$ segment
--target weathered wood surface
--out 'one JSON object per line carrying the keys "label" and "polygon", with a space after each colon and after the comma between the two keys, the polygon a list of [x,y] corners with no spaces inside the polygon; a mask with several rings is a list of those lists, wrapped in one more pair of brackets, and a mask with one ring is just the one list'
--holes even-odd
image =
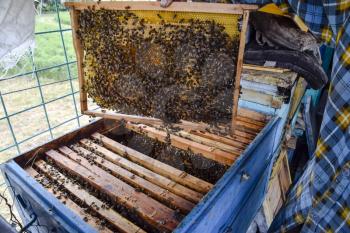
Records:
{"label": "weathered wood surface", "polygon": [[[291,72],[287,72],[281,73],[273,71],[262,71],[256,70],[244,69],[242,73],[242,79],[245,80],[264,84],[281,87],[286,88],[290,88],[293,84],[297,78],[297,73]],[[262,68],[266,69],[266,66]]]}
{"label": "weathered wood surface", "polygon": [[191,188],[195,190],[204,194],[208,192],[213,186],[213,185],[205,181],[191,175],[185,172],[168,165],[150,157],[139,152],[131,148],[125,146],[103,135],[98,133],[93,133],[92,137],[102,142],[105,147],[124,157],[125,157],[136,163],[140,164],[146,168],[152,171],[168,178],[178,183]]}
{"label": "weathered wood surface", "polygon": [[83,202],[90,207],[97,213],[115,227],[122,232],[129,233],[139,233],[144,232],[142,229],[135,225],[115,211],[113,209],[105,207],[104,203],[83,189],[78,185],[68,181],[69,179],[52,166],[41,160],[35,163],[35,167],[42,173],[49,177],[56,182],[61,185],[68,191],[78,199]]}
{"label": "weathered wood surface", "polygon": [[[47,191],[53,195],[58,199],[65,205],[82,219],[88,223],[91,226],[96,229],[100,233],[112,233],[112,231],[105,227],[103,227],[99,224],[100,220],[96,217],[92,216],[82,209],[79,205],[74,202],[69,198],[63,195],[61,195],[62,191],[56,192],[58,191],[54,191],[54,188],[46,188]],[[28,167],[24,170],[30,175],[34,178],[34,177],[39,176],[39,174],[35,169],[31,167]]]}
{"label": "weathered wood surface", "polygon": [[81,113],[84,114],[84,113],[88,108],[87,98],[87,94],[84,88],[84,75],[83,66],[84,52],[82,48],[82,44],[78,36],[77,35],[77,31],[79,27],[79,23],[78,20],[80,12],[75,9],[71,9],[73,10],[70,10],[71,24],[72,29],[73,43],[77,59],[78,72],[79,88],[80,101]]}
{"label": "weathered wood surface", "polygon": [[[157,118],[146,117],[142,116],[134,115],[123,114],[108,110],[88,110],[84,112],[85,115],[89,115],[95,117],[101,117],[107,119],[121,121],[121,120],[134,123],[139,123],[157,125],[164,125],[163,121]],[[208,129],[209,125],[202,122],[197,122],[199,123],[182,120],[178,123],[172,124],[173,127],[177,127],[181,128],[185,130],[203,130]]]}
{"label": "weathered wood surface", "polygon": [[224,143],[224,144],[233,146],[238,147],[242,146],[247,146],[251,141],[252,140],[240,137],[229,137],[221,136],[219,135],[206,132],[198,131],[191,131],[191,133],[197,135],[201,137],[210,139],[215,141],[218,142]]}
{"label": "weathered wood surface", "polygon": [[292,118],[295,114],[298,109],[299,105],[300,107],[301,100],[303,97],[306,90],[306,88],[308,85],[305,79],[302,78],[298,80],[293,94],[291,98],[291,105],[288,117],[291,121]]}
{"label": "weathered wood surface", "polygon": [[253,121],[249,121],[249,119],[242,118],[238,116],[237,115],[237,120],[236,122],[237,126],[242,126],[244,128],[251,130],[255,133],[259,133],[262,129],[265,126],[262,124],[257,123],[259,122]]}
{"label": "weathered wood surface", "polygon": [[[237,126],[233,136],[228,135],[226,130],[221,126],[217,126],[217,128],[213,129],[211,129],[210,128],[209,124],[206,129],[210,129],[211,130],[192,130],[188,131],[193,134],[200,135],[214,135],[219,136],[222,138],[227,138],[234,141],[239,142],[246,143],[248,144],[256,137],[257,133],[251,130],[247,129],[240,125]],[[207,136],[202,136],[205,137]]]}
{"label": "weathered wood surface", "polygon": [[180,131],[173,133],[176,135],[202,144],[216,148],[230,153],[242,153],[246,146],[243,144],[238,144],[234,146],[228,145],[224,143],[220,142],[210,139],[203,137],[184,131]]}
{"label": "weathered wood surface", "polygon": [[49,150],[57,148],[60,146],[68,144],[89,136],[93,133],[97,132],[104,133],[113,129],[118,126],[118,122],[106,119],[100,119],[96,121],[85,126],[79,128],[73,131],[67,133],[62,136],[51,141],[45,143],[41,145],[22,154],[14,159],[20,166],[25,167],[31,164],[36,160],[38,160],[43,157],[45,152]]}
{"label": "weathered wood surface", "polygon": [[[234,152],[230,153],[208,146],[177,136],[172,134],[168,135],[167,132],[159,130],[155,128],[141,124],[126,123],[126,128],[127,128],[138,133],[144,134],[151,138],[155,139],[162,142],[166,142],[169,140],[172,146],[185,150],[191,150],[193,153],[200,154],[204,157],[218,162],[225,165],[231,165],[236,159],[240,154],[239,152]],[[168,138],[169,135],[169,139]]]}
{"label": "weathered wood surface", "polygon": [[[109,161],[104,159],[98,155],[91,152],[83,148],[78,145],[73,145],[72,148],[77,152],[84,155],[84,157],[95,157],[94,161],[100,166],[111,171],[111,174],[134,186],[134,187],[139,188],[149,194],[154,198],[166,204],[170,204],[174,208],[179,209],[183,213],[188,213],[193,209],[195,205],[189,201],[179,196],[174,194],[163,188],[154,184],[115,164]],[[74,154],[76,153],[67,147],[62,147],[58,150],[65,154]]]}
{"label": "weathered wood surface", "polygon": [[246,10],[256,10],[259,8],[255,5],[247,4],[227,4],[211,3],[189,2],[173,2],[169,7],[165,8],[161,7],[159,2],[141,2],[123,1],[121,2],[102,2],[98,3],[94,2],[89,2],[85,3],[81,2],[66,2],[65,5],[66,7],[70,7],[77,10],[82,10],[94,7],[95,9],[124,10],[137,10],[168,11],[175,12],[173,11],[186,12],[196,12],[211,13],[234,14],[242,14]]}
{"label": "weathered wood surface", "polygon": [[96,152],[101,154],[105,159],[122,167],[149,181],[174,193],[192,202],[197,203],[201,200],[203,196],[202,194],[184,186],[169,179],[156,173],[129,160],[103,147],[98,145],[87,139],[80,140],[84,146]]}
{"label": "weathered wood surface", "polygon": [[257,133],[248,129],[245,128],[239,125],[237,125],[235,130],[234,135],[228,136],[225,137],[231,138],[230,137],[238,140],[238,138],[245,138],[251,140],[252,140],[256,137]]}
{"label": "weathered wood surface", "polygon": [[255,65],[248,64],[244,64],[243,67],[243,69],[249,70],[260,71],[267,71],[277,73],[284,73],[289,71],[288,69],[272,67],[268,67]]}
{"label": "weathered wood surface", "polygon": [[163,124],[163,123],[160,119],[148,117],[144,117],[135,115],[130,115],[118,113],[112,111],[106,110],[88,110],[84,112],[84,114],[89,115],[96,117],[102,117],[107,119],[118,120],[123,120],[132,122],[136,123],[153,124]]}
{"label": "weathered wood surface", "polygon": [[283,97],[281,96],[277,96],[271,95],[248,89],[242,89],[241,99],[244,100],[251,102],[256,103],[263,105],[269,106],[273,108],[279,108],[282,106],[283,102]]}
{"label": "weathered wood surface", "polygon": [[266,125],[266,121],[260,121],[254,120],[250,118],[246,117],[243,117],[239,115],[237,117],[237,121],[243,122],[251,124],[258,126],[259,131],[260,130]]}
{"label": "weathered wood surface", "polygon": [[[88,110],[83,114],[88,115],[95,117],[100,117],[111,120],[121,121],[121,120],[133,123],[152,124],[152,125],[163,126],[164,122],[157,118],[146,117],[134,115],[130,115],[119,113],[114,112],[109,110]],[[172,124],[172,127],[179,128],[189,131],[194,130],[206,131],[212,128],[209,124],[202,122],[193,122],[182,120],[178,123]],[[265,121],[269,119],[268,117],[260,113],[249,110],[242,108],[238,108],[238,115],[244,118],[248,118],[252,120]],[[237,131],[243,130],[239,127],[237,127]]]}
{"label": "weathered wood surface", "polygon": [[236,73],[234,82],[233,101],[232,112],[231,131],[231,135],[234,135],[234,132],[236,128],[236,120],[238,109],[238,105],[240,94],[240,87],[241,89],[240,83],[243,64],[243,60],[246,41],[246,33],[248,26],[249,15],[249,11],[245,11],[243,12],[243,16],[242,29],[240,35],[240,40],[238,53],[237,58]]}
{"label": "weathered wood surface", "polygon": [[129,185],[120,180],[96,166],[89,166],[92,171],[77,163],[54,150],[50,150],[45,154],[59,166],[72,174],[80,177],[94,187],[105,193],[120,204],[132,209],[146,221],[152,225],[162,230],[171,231],[177,226],[179,222],[175,217],[176,215],[175,211],[162,204],[143,193],[136,190]]}
{"label": "weathered wood surface", "polygon": [[261,113],[247,109],[243,108],[239,108],[238,111],[238,116],[245,119],[250,119],[255,121],[262,122],[266,123],[269,119],[270,121],[270,117]]}
{"label": "weathered wood surface", "polygon": [[[267,119],[265,115],[257,113],[255,114],[251,114],[252,117],[249,117],[251,110],[243,110],[236,118],[237,124],[234,136],[225,135],[225,136],[215,134],[203,131],[191,131],[190,134],[183,131],[178,131],[177,135],[185,137],[197,142],[204,144],[213,146],[221,149],[222,150],[230,152],[234,150],[233,148],[237,149],[241,153],[252,141],[255,137],[263,128],[266,125]],[[196,137],[191,136],[196,134]],[[232,147],[226,147],[230,145]]]}
{"label": "weathered wood surface", "polygon": [[288,160],[287,153],[287,149],[283,148],[277,160],[274,165],[268,187],[264,202],[263,203],[263,210],[267,226],[269,226],[283,204],[286,200],[286,196],[289,188],[292,182],[291,180]]}

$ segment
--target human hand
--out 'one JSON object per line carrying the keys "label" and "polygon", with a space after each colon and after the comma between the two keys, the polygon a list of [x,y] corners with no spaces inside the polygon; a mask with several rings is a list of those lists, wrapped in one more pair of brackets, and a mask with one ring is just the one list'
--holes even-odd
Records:
{"label": "human hand", "polygon": [[170,4],[174,1],[172,0],[160,0],[160,6],[165,8],[169,6],[170,6]]}
{"label": "human hand", "polygon": [[163,7],[165,8],[171,5],[173,1],[184,2],[192,2],[192,0],[160,0],[160,4],[162,8]]}
{"label": "human hand", "polygon": [[174,0],[161,0],[160,3],[161,7],[167,8],[166,7],[170,6],[173,1]]}

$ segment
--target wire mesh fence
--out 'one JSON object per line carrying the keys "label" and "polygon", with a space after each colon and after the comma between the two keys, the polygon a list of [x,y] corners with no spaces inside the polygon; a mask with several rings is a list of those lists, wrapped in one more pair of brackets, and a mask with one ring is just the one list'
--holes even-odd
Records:
{"label": "wire mesh fence", "polygon": [[16,67],[0,74],[0,131],[1,135],[0,146],[0,163],[37,145],[59,136],[66,132],[83,125],[89,122],[89,118],[80,114],[78,81],[77,76],[77,67],[75,54],[72,41],[69,12],[59,0],[54,0],[39,4],[36,17],[35,34],[36,45],[34,50],[27,53],[19,62]]}

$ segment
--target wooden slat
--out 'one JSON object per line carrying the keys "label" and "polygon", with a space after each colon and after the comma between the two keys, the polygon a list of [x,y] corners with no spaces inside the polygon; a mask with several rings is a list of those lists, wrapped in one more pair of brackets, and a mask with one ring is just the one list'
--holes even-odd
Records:
{"label": "wooden slat", "polygon": [[272,221],[282,206],[286,199],[287,192],[292,182],[290,175],[288,160],[287,152],[286,148],[283,147],[277,159],[274,164],[268,186],[264,200],[262,209],[264,213],[267,224],[271,224]]}
{"label": "wooden slat", "polygon": [[176,182],[185,186],[190,187],[195,190],[202,193],[207,193],[214,186],[207,182],[175,168],[159,161],[143,154],[131,148],[125,146],[103,135],[98,133],[93,133],[92,137],[102,142],[104,146],[113,151],[145,167],[154,172],[171,179]]}
{"label": "wooden slat", "polygon": [[97,11],[98,9],[119,10],[127,10],[125,9],[134,10],[139,10],[165,11],[196,12],[211,13],[234,14],[242,14],[244,10],[255,10],[259,8],[255,5],[241,4],[227,4],[209,3],[187,2],[173,2],[169,7],[165,8],[161,7],[159,2],[139,2],[123,1],[121,2],[102,2],[98,3],[90,2],[86,3],[78,2],[66,2],[65,5],[67,7],[71,7],[77,10],[82,10],[94,7]]}
{"label": "wooden slat", "polygon": [[245,149],[246,145],[239,143],[235,146],[228,145],[218,141],[214,141],[214,140],[203,137],[184,131],[180,131],[175,133],[174,134],[184,138],[189,139],[196,142],[207,145],[207,146],[211,146],[230,153],[236,153],[234,152],[241,153]]}
{"label": "wooden slat", "polygon": [[269,116],[266,115],[258,112],[243,108],[239,108],[238,112],[238,116],[244,118],[246,118],[261,122],[266,123],[270,119]]}
{"label": "wooden slat", "polygon": [[268,67],[254,65],[248,64],[244,64],[243,67],[243,69],[247,69],[263,71],[267,71],[271,72],[280,73],[289,72],[289,70],[287,69],[282,68]]}
{"label": "wooden slat", "polygon": [[281,87],[286,88],[291,88],[297,77],[297,73],[291,72],[281,73],[262,71],[250,70],[246,70],[244,69],[242,73],[242,79],[249,81],[260,83],[268,85]]}
{"label": "wooden slat", "polygon": [[[101,225],[100,223],[101,221],[97,218],[92,216],[92,215],[85,213],[85,211],[78,205],[70,199],[65,197],[61,197],[61,199],[67,207],[79,216],[91,226],[96,229],[99,233],[114,233],[106,227]],[[52,189],[48,189],[49,192],[55,195],[55,197],[57,198],[59,197],[56,193],[56,196],[53,192]]]}
{"label": "wooden slat", "polygon": [[[163,121],[159,119],[155,118],[145,117],[140,116],[117,113],[111,111],[93,110],[95,111],[86,110],[85,114],[99,117],[103,117],[107,119],[116,120],[120,121],[121,120],[130,121],[128,122],[137,123],[150,124],[159,125],[163,125]],[[243,110],[239,109],[237,119],[245,122],[252,123],[256,124],[261,126],[263,124],[262,119],[262,114],[247,110]],[[192,122],[181,120],[180,123],[173,124],[173,127],[178,127],[188,131],[195,130],[199,130],[204,131],[210,129],[210,125],[202,122]],[[237,127],[237,131],[241,131],[239,127]],[[245,116],[249,114],[250,118]],[[258,118],[260,120],[253,121]]]}
{"label": "wooden slat", "polygon": [[238,138],[245,138],[251,140],[252,140],[256,137],[257,133],[255,132],[250,131],[252,130],[248,130],[243,127],[239,125],[237,125],[235,130],[234,135],[230,136],[226,136],[226,137],[236,139],[238,140]]}
{"label": "wooden slat", "polygon": [[[183,213],[188,213],[193,209],[195,205],[189,201],[162,188],[150,182],[107,160],[105,160],[101,157],[77,145],[73,145],[73,149],[79,153],[87,157],[92,156],[97,157],[93,160],[102,167],[111,171],[113,175],[119,177],[123,180],[136,187],[146,191],[148,193],[153,197],[160,201],[164,202],[178,209]],[[85,159],[79,156],[73,151],[67,147],[62,147],[58,149],[66,155],[70,155],[75,158],[81,159],[82,163]]]}
{"label": "wooden slat", "polygon": [[[200,123],[196,122],[188,122],[183,120],[181,121],[187,124],[190,123],[187,128],[185,127],[180,127],[180,125],[176,125],[183,129],[191,133],[200,131],[201,132],[205,132],[207,133],[212,132],[216,132],[221,134],[225,134],[226,132],[225,127],[220,125],[215,128],[213,128],[209,125],[205,123],[201,122]],[[224,136],[230,139],[238,142],[247,143],[249,144],[256,136],[257,132],[247,129],[240,125],[238,125],[233,136],[228,135]],[[260,116],[259,114],[256,116]],[[240,111],[239,114],[240,116]]]}
{"label": "wooden slat", "polygon": [[22,154],[13,159],[21,166],[25,167],[29,164],[31,164],[33,160],[37,160],[44,156],[44,152],[49,150],[57,148],[62,145],[65,145],[72,142],[88,136],[95,132],[99,132],[101,133],[106,132],[114,128],[117,124],[117,122],[106,119],[100,119],[83,127],[74,130],[65,134],[64,135],[53,140],[45,143]]}
{"label": "wooden slat", "polygon": [[[78,205],[69,198],[64,196],[60,195],[60,192],[54,192],[53,188],[46,188],[48,192],[55,196],[58,199],[71,210],[90,225],[101,233],[111,233],[113,232],[106,227],[102,227],[102,226],[97,223],[99,223],[99,219],[87,213]],[[30,175],[34,178],[34,177],[39,175],[39,173],[31,167],[28,167],[24,170]]]}
{"label": "wooden slat", "polygon": [[[222,138],[223,137],[234,141],[248,144],[256,137],[257,133],[249,131],[248,133],[242,126],[237,126],[235,131],[234,135],[230,136],[231,135],[220,134]],[[211,132],[210,133],[206,131],[189,131],[192,133],[201,136],[208,134],[211,134],[216,135],[217,131]]]}
{"label": "wooden slat", "polygon": [[237,118],[238,122],[239,121],[250,123],[260,127],[260,129],[264,127],[266,125],[266,121],[260,121],[254,120],[250,118],[245,117],[238,115]]}
{"label": "wooden slat", "polygon": [[89,115],[96,117],[102,117],[108,119],[119,120],[123,120],[132,122],[136,123],[153,124],[163,124],[163,123],[160,119],[148,117],[144,117],[135,115],[130,115],[118,113],[112,111],[104,110],[88,110],[84,112],[84,114]]}
{"label": "wooden slat", "polygon": [[127,184],[123,182],[96,166],[90,166],[91,171],[54,150],[51,150],[45,153],[49,158],[53,160],[56,164],[74,175],[79,176],[91,185],[110,196],[113,199],[120,204],[128,208],[132,209],[146,221],[152,225],[166,231],[172,231],[179,223],[177,219],[175,219],[175,211],[169,208],[149,197],[145,194],[137,191]]}
{"label": "wooden slat", "polygon": [[181,122],[177,123],[171,125],[176,128],[181,128],[185,130],[204,130],[208,128],[209,126],[209,125],[203,122],[193,122],[184,120],[180,120],[180,121]]}
{"label": "wooden slat", "polygon": [[[190,123],[183,120],[180,122],[186,122],[188,125],[188,127],[183,127],[182,123],[173,125],[174,127],[178,127],[190,132],[194,131],[195,130],[206,132],[217,132],[221,134],[226,134],[227,138],[231,136],[227,134],[228,131],[227,129],[228,128],[223,125],[218,125],[214,128],[208,124],[201,122],[190,122],[192,124],[187,123]],[[254,139],[257,133],[253,130],[250,130],[246,128],[241,125],[237,125],[236,128],[233,138],[240,137],[242,137],[250,139]],[[238,114],[240,115],[240,111]],[[239,141],[241,140],[236,140]]]}
{"label": "wooden slat", "polygon": [[[121,120],[130,122],[135,123],[150,124],[154,125],[163,126],[164,122],[158,118],[146,117],[135,115],[129,115],[115,112],[108,110],[88,110],[84,112],[84,114],[96,117],[101,117],[107,119],[121,121]],[[202,122],[192,122],[184,120],[180,120],[180,121],[181,122],[172,124],[172,127],[176,128],[180,128],[186,130],[205,130],[210,127],[209,125]]]}
{"label": "wooden slat", "polygon": [[297,81],[297,82],[292,95],[291,94],[290,107],[288,118],[290,121],[294,116],[300,105],[301,101],[301,100],[304,96],[304,94],[306,90],[307,85],[308,85],[305,79],[301,78]]}
{"label": "wooden slat", "polygon": [[[211,132],[218,132],[222,134],[226,134],[227,132],[228,131],[224,128],[226,127],[221,125],[216,126],[216,128],[213,128],[208,124],[202,122],[200,123],[195,122],[191,122],[191,127],[188,127],[188,130],[184,129],[187,131],[191,132],[195,130],[206,132],[210,131]],[[243,127],[244,126],[238,125],[237,124],[235,132],[233,136],[227,135],[225,136],[227,137],[231,137],[235,140],[236,138],[239,139],[239,137],[247,138],[248,139],[253,140],[257,134],[256,132]],[[236,140],[240,142],[242,141],[238,140]]]}
{"label": "wooden slat", "polygon": [[279,108],[282,106],[283,102],[283,96],[275,96],[260,92],[248,89],[244,89],[244,87],[242,90],[241,99],[244,100],[251,102],[261,104],[259,105],[269,106],[273,108]]}
{"label": "wooden slat", "polygon": [[80,102],[81,112],[83,113],[88,109],[87,98],[87,93],[85,92],[84,85],[84,79],[83,74],[84,76],[83,65],[84,51],[83,51],[81,42],[77,35],[77,31],[79,27],[79,23],[78,21],[79,15],[79,11],[75,10],[76,9],[71,9],[70,11],[71,23],[72,27],[73,43],[75,50],[77,59],[79,87],[80,98]]}
{"label": "wooden slat", "polygon": [[[252,135],[244,132],[241,132],[237,130],[235,131],[236,134],[235,135],[231,136],[224,136],[224,138],[228,138],[227,139],[239,142],[241,142],[246,144],[250,144],[253,139],[254,141],[254,139],[256,135]],[[242,135],[243,136],[240,136],[236,135],[237,133],[238,135],[238,133]]]}
{"label": "wooden slat", "polygon": [[[194,153],[200,154],[205,157],[209,159],[213,160],[225,165],[231,165],[236,159],[240,154],[236,152],[230,153],[211,147],[195,142],[188,140],[172,134],[170,134],[170,141],[171,145],[180,149],[186,150],[190,150]],[[145,134],[149,137],[157,140],[163,142],[167,142],[167,132],[159,130],[152,127],[140,124],[136,124],[126,123],[126,128],[136,132]]]}
{"label": "wooden slat", "polygon": [[254,123],[243,121],[241,121],[239,117],[237,117],[236,124],[237,126],[241,126],[246,129],[252,130],[253,132],[258,133],[262,130],[263,126],[254,124]]}
{"label": "wooden slat", "polygon": [[152,171],[126,159],[115,153],[86,139],[81,140],[81,142],[84,146],[90,149],[103,155],[105,159],[122,167],[153,183],[170,191],[190,201],[197,203],[202,199],[203,195],[200,193],[190,189],[175,182]]}
{"label": "wooden slat", "polygon": [[104,203],[83,189],[77,184],[72,183],[68,178],[53,167],[45,162],[41,160],[36,162],[35,165],[39,170],[61,185],[73,195],[81,201],[92,208],[94,211],[104,218],[119,230],[126,233],[136,233],[145,232],[141,228],[137,226],[128,220],[112,209],[104,207]]}
{"label": "wooden slat", "polygon": [[249,15],[249,11],[244,11],[243,14],[243,19],[242,30],[240,34],[240,40],[238,54],[237,59],[236,72],[234,84],[233,101],[232,114],[231,131],[231,135],[234,135],[234,132],[236,128],[236,119],[238,108],[238,104],[240,93],[240,82],[243,64],[243,59],[246,41],[246,33],[248,26]]}
{"label": "wooden slat", "polygon": [[254,129],[248,128],[243,125],[242,122],[240,122],[236,125],[236,129],[237,133],[236,133],[232,136],[225,136],[229,138],[229,137],[236,138],[233,136],[239,137],[243,137],[252,140],[258,135],[259,131],[258,131]]}
{"label": "wooden slat", "polygon": [[252,141],[249,139],[239,137],[233,138],[229,138],[206,132],[196,131],[191,131],[192,134],[197,135],[201,137],[210,139],[215,141],[218,142],[224,143],[224,144],[237,147],[244,146],[244,148]]}

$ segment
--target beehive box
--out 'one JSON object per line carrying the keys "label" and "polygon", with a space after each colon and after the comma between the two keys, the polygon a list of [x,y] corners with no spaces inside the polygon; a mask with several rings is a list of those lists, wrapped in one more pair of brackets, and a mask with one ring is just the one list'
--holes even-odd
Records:
{"label": "beehive box", "polygon": [[254,128],[247,128],[250,133],[238,131],[239,136],[234,139],[228,136],[214,134],[207,131],[186,131],[168,132],[164,129],[135,123],[111,122],[105,123],[101,120],[86,128],[87,133],[78,131],[74,134],[65,136],[56,143],[50,143],[41,147],[35,158],[33,154],[27,154],[33,159],[25,162],[25,156],[18,159],[27,173],[58,199],[63,204],[100,232],[166,232],[173,231],[181,221],[203,198],[250,143],[266,123],[261,117],[259,121],[251,118],[246,118]]}
{"label": "beehive box", "polygon": [[[273,201],[273,196],[283,200],[287,185],[279,185],[287,173],[285,160],[274,156],[284,123],[275,118],[270,114],[264,114],[241,107],[238,112],[237,121],[237,128],[232,136],[228,135],[225,125],[212,126],[190,122],[192,129],[169,129],[157,124],[146,124],[102,119],[41,146],[19,156],[13,161],[5,164],[2,169],[17,198],[25,222],[30,221],[32,212],[36,213],[40,224],[49,225],[58,231],[63,229],[94,233],[94,229],[101,232],[166,232],[174,230],[180,232],[204,232],[199,229],[194,230],[189,228],[209,221],[199,218],[207,212],[211,222],[223,227],[231,221],[229,216],[246,216],[244,221],[237,219],[237,226],[245,230],[254,216],[254,208],[246,208],[242,206],[255,204],[259,198],[254,197],[248,202],[246,198],[264,191],[260,188],[252,192],[244,188],[253,180],[266,179],[269,185],[264,205],[265,214],[271,219],[281,203]],[[295,83],[290,72],[277,73],[245,69],[242,76],[244,89],[262,94],[250,84],[253,74],[256,78],[253,83],[270,84],[291,89]],[[255,103],[278,111],[292,104],[273,104],[265,99],[255,99]],[[272,99],[289,99],[284,93],[264,93]],[[261,168],[272,163],[277,159],[270,180],[268,168],[263,175]],[[245,104],[252,99],[243,97],[241,105]],[[218,208],[223,211],[208,210],[207,204],[212,208]],[[248,173],[242,179],[240,171]],[[251,183],[252,187],[263,182]],[[198,215],[198,211],[205,211],[202,215]]]}
{"label": "beehive box", "polygon": [[265,223],[268,227],[270,225],[285,201],[286,201],[287,195],[288,190],[292,182],[289,167],[289,165],[286,148],[283,148],[279,157],[276,162],[272,172],[270,181],[265,199],[263,203],[263,211],[265,218]]}
{"label": "beehive box", "polygon": [[[30,221],[32,211],[36,213],[43,233],[47,224],[57,231],[99,232],[206,232],[234,229],[238,232],[248,228],[264,192],[264,180],[268,181],[270,173],[269,166],[277,159],[276,150],[283,134],[286,111],[290,105],[290,97],[295,91],[296,74],[283,70],[272,71],[262,67],[247,66],[241,76],[242,60],[245,38],[243,32],[240,36],[239,52],[237,58],[236,87],[242,86],[242,95],[238,102],[239,88],[235,89],[236,107],[234,125],[235,130],[229,134],[232,122],[224,124],[218,123],[214,126],[201,122],[191,122],[183,120],[169,128],[163,126],[163,121],[154,118],[104,111],[94,111],[87,109],[87,94],[85,88],[83,64],[85,54],[77,37],[74,41],[78,58],[82,113],[105,118],[19,156],[14,160],[4,165],[2,169],[17,198],[23,214],[22,218]],[[90,7],[129,11],[151,11],[157,15],[159,11],[200,13],[207,14],[231,14],[238,19],[238,15],[243,15],[243,29],[247,23],[248,13],[252,6],[187,3],[175,3],[166,10],[159,7],[159,3],[121,3],[70,3],[74,31],[76,31],[77,17],[80,11]]]}
{"label": "beehive box", "polygon": [[[177,122],[180,127],[192,127],[181,120],[200,121],[215,123],[221,121],[231,121],[234,127],[234,119],[237,114],[246,30],[250,11],[257,8],[252,5],[213,4],[203,3],[174,3],[168,8],[160,8],[159,3],[149,2],[102,2],[100,3],[65,3],[71,9],[71,13],[74,44],[78,59],[81,109],[82,113],[94,116],[100,116],[118,120],[122,119],[139,123],[160,123],[164,121]],[[88,94],[98,105],[108,110],[89,110],[87,102]]]}

